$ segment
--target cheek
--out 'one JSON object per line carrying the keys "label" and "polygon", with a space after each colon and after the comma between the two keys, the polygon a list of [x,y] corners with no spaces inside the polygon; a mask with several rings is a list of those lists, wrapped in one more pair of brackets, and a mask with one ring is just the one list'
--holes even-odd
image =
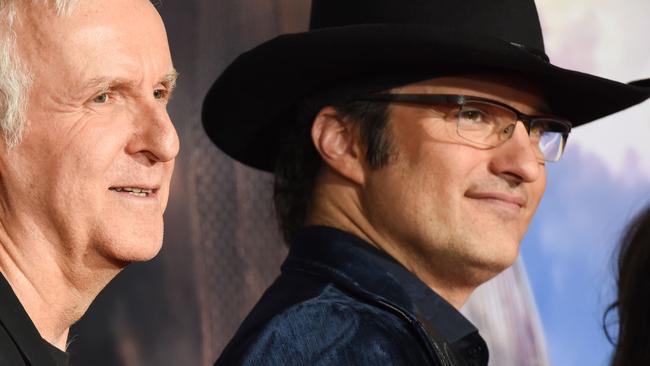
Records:
{"label": "cheek", "polygon": [[160,194],[162,211],[164,212],[168,203],[170,192],[173,188],[172,187],[172,178],[175,164],[175,160],[164,162],[165,170],[163,183],[160,190]]}
{"label": "cheek", "polygon": [[455,164],[455,160],[446,156],[448,152],[436,147],[422,145],[417,149],[411,149],[417,153],[409,156],[403,155],[394,163],[394,176],[386,179],[384,192],[391,192],[390,206],[386,208],[389,217],[402,216],[399,220],[404,227],[410,227],[410,231],[415,232],[441,226],[452,226],[459,210],[463,180],[460,176],[459,166]]}
{"label": "cheek", "polygon": [[58,204],[71,210],[80,210],[79,202],[90,210],[94,209],[101,210],[105,197],[112,182],[110,178],[119,173],[123,154],[123,149],[111,135],[88,134],[83,136],[79,135],[67,145],[65,151],[53,159],[50,168],[51,173],[53,194],[57,196],[59,200]]}
{"label": "cheek", "polygon": [[536,188],[536,194],[539,198],[538,197],[538,202],[542,198],[545,192],[547,184],[547,173],[545,168],[543,166],[541,176],[539,180],[538,185]]}
{"label": "cheek", "polygon": [[454,199],[461,194],[473,175],[481,175],[485,169],[481,169],[481,160],[476,158],[476,151],[465,151],[468,149],[461,145],[441,143],[431,143],[422,147],[415,158],[412,159],[409,165],[406,169],[413,175],[418,176],[419,180],[418,185],[421,190],[428,190],[432,193],[437,194],[439,199],[444,200]]}
{"label": "cheek", "polygon": [[96,118],[87,121],[78,129],[74,139],[70,140],[64,153],[67,158],[74,159],[77,167],[81,174],[96,176],[111,170],[120,161],[120,157],[125,155],[126,144],[132,132],[118,120],[113,120],[107,121],[107,117]]}
{"label": "cheek", "polygon": [[529,194],[531,201],[531,205],[530,220],[532,217],[536,211],[542,199],[545,192],[547,181],[546,170],[542,167],[542,172],[539,179],[536,181],[531,183],[530,186]]}

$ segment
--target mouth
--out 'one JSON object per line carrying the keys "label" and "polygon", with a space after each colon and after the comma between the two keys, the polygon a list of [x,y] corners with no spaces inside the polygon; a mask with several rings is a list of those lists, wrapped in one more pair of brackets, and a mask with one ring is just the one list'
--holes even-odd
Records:
{"label": "mouth", "polygon": [[114,192],[132,195],[137,197],[141,197],[146,198],[155,195],[158,189],[156,188],[133,187],[110,187],[109,190]]}
{"label": "mouth", "polygon": [[490,202],[510,207],[514,209],[518,210],[526,206],[526,199],[519,195],[515,195],[506,193],[496,192],[467,192],[465,196],[472,199],[480,200],[486,202]]}

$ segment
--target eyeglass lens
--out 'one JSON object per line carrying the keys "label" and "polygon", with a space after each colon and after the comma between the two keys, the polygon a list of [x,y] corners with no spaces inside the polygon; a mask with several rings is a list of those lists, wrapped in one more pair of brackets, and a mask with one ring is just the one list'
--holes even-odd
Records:
{"label": "eyeglass lens", "polygon": [[[478,101],[469,101],[462,104],[452,116],[456,118],[458,135],[471,142],[487,147],[496,147],[512,137],[514,133],[519,117],[514,111],[493,103]],[[534,118],[529,121],[521,121],[525,124],[530,123],[527,127],[529,136],[537,157],[547,161],[558,161],[562,154],[567,134],[567,127],[561,122],[552,119]]]}

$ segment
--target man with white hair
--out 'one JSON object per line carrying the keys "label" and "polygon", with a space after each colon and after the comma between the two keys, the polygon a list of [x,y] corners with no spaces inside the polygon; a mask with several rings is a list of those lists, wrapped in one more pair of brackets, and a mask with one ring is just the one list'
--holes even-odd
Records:
{"label": "man with white hair", "polygon": [[163,220],[174,163],[179,147],[178,136],[165,108],[178,76],[173,67],[164,26],[155,8],[147,0],[81,1],[62,0],[50,1],[0,0],[0,123],[3,137],[0,141],[0,365],[66,365],[69,359],[65,351],[70,326],[82,316],[96,296],[121,269],[131,262],[148,260],[157,254],[162,244]]}

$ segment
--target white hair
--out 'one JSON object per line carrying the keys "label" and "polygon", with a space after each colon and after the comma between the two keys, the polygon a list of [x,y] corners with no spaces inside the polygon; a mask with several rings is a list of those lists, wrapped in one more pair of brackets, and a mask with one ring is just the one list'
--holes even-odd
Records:
{"label": "white hair", "polygon": [[[32,80],[29,70],[23,62],[18,54],[16,34],[13,29],[13,25],[18,15],[17,6],[26,0],[0,0],[0,132],[3,136],[8,147],[13,147],[20,142],[26,123],[24,118],[29,89]],[[69,15],[77,5],[78,0],[32,0],[32,4],[40,4],[53,7],[59,16]]]}

